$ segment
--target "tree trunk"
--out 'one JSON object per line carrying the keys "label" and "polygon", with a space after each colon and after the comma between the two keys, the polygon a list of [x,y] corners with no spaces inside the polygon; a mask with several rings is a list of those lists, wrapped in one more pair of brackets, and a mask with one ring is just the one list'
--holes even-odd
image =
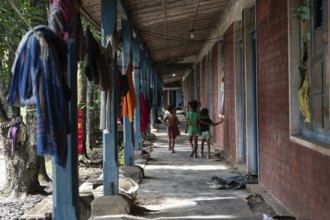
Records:
{"label": "tree trunk", "polygon": [[[0,108],[0,123],[4,121],[10,120],[8,119],[11,118],[15,117],[19,115],[19,108],[13,108],[12,106],[8,106],[6,97],[8,94],[8,85],[11,84],[7,82],[11,82],[12,75],[10,71],[6,72],[3,72],[2,60],[0,60],[0,78],[3,79],[0,83],[0,103],[1,101]],[[9,55],[8,64],[10,68],[13,62],[13,58],[10,56]],[[14,50],[12,45],[10,50],[16,51]]]}
{"label": "tree trunk", "polygon": [[94,147],[95,140],[94,139],[94,86],[93,82],[88,82],[87,89],[87,102],[86,129],[86,134],[88,134],[86,137],[86,144],[89,149],[93,149]]}
{"label": "tree trunk", "polygon": [[[3,149],[6,166],[6,174],[7,180],[6,191],[11,192],[11,197],[17,197],[25,194],[31,194],[42,193],[44,192],[38,180],[39,169],[41,162],[40,157],[37,156],[36,151],[36,133],[35,135],[36,127],[36,119],[34,114],[28,114],[26,123],[30,126],[25,126],[22,122],[18,122],[20,125],[20,132],[24,132],[23,128],[26,128],[26,135],[24,141],[24,134],[21,139],[21,141],[18,137],[17,145],[13,147],[8,138],[7,139],[8,130],[17,124],[12,120],[8,123],[2,123],[2,127],[1,132],[3,143],[4,149]],[[20,133],[20,135],[25,133]]]}
{"label": "tree trunk", "polygon": [[40,162],[39,176],[38,177],[39,181],[47,182],[51,182],[52,181],[48,174],[47,173],[46,168],[46,164],[45,157],[41,156],[39,156]]}
{"label": "tree trunk", "polygon": [[[3,92],[6,91],[4,83],[5,83],[5,80],[0,82],[0,114],[0,123],[5,122],[3,121],[8,121],[8,116],[6,110],[8,107],[6,101],[6,97],[5,99],[6,94]],[[2,64],[2,60],[0,60],[0,78],[3,79],[4,77],[3,78]]]}
{"label": "tree trunk", "polygon": [[79,63],[78,68],[78,111],[82,111],[82,129],[83,133],[82,142],[83,152],[86,158],[89,159],[88,155],[88,151],[86,145],[86,111],[87,107],[86,105],[87,85],[87,79],[85,75],[84,70],[83,63]]}
{"label": "tree trunk", "polygon": [[[19,196],[22,194],[30,194],[44,192],[39,183],[38,178],[39,169],[42,160],[36,153],[36,125],[35,110],[31,110],[34,106],[29,108],[29,112],[25,114],[26,118],[25,122],[26,126],[21,122],[21,118],[17,118],[20,114],[20,108],[8,106],[6,98],[9,90],[7,85],[10,85],[12,75],[10,70],[15,58],[15,53],[17,46],[11,43],[8,49],[9,53],[7,64],[7,71],[2,71],[2,66],[0,65],[0,76],[2,80],[0,83],[0,140],[3,147],[4,157],[6,165],[6,173],[7,183],[5,187],[7,192],[11,192],[13,196]],[[14,144],[15,148],[13,146],[9,141],[8,136],[8,131],[12,129],[15,125],[19,125],[22,131],[24,127],[26,132],[25,141],[21,136],[21,140]],[[44,13],[45,23],[47,22],[47,16],[45,8],[47,4],[42,0],[31,0],[30,2],[35,8],[39,8],[41,13]],[[15,135],[22,134],[24,133],[15,133]],[[10,36],[7,36],[10,42]],[[0,62],[2,64],[1,59]]]}

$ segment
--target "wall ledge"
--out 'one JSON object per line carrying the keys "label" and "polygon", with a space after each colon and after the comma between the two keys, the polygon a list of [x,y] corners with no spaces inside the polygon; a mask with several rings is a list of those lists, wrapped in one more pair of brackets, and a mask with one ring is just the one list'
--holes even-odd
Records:
{"label": "wall ledge", "polygon": [[305,137],[301,135],[291,135],[290,137],[290,141],[292,142],[308,148],[312,150],[316,151],[324,155],[329,156],[330,156],[330,145],[326,143],[318,141]]}

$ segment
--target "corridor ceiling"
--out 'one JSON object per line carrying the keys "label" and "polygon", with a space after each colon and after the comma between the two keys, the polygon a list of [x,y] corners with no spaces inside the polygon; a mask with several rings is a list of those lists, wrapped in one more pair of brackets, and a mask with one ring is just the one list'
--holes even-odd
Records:
{"label": "corridor ceiling", "polygon": [[[194,61],[196,63],[198,52],[208,43],[214,43],[217,39],[209,39],[209,35],[218,25],[222,15],[228,6],[230,0],[118,0],[118,6],[117,29],[121,30],[121,18],[127,17],[121,13],[128,12],[128,16],[133,22],[135,31],[141,38],[143,47],[147,50],[149,55],[154,63],[155,68],[160,75],[163,83],[165,87],[181,87],[181,80],[186,71],[192,70]],[[101,0],[82,0],[82,10],[85,15],[99,27],[101,27]],[[190,37],[193,31],[194,38]]]}

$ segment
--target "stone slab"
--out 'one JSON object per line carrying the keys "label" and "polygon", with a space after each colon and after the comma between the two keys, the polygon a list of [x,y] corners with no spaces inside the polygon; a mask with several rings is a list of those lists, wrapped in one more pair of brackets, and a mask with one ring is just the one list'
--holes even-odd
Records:
{"label": "stone slab", "polygon": [[49,212],[50,214],[52,211],[52,205],[53,201],[52,200],[52,196],[48,196],[43,199],[35,206],[30,210],[28,212],[24,213],[24,215],[20,217],[20,220],[41,219],[45,219]]}
{"label": "stone slab", "polygon": [[131,201],[127,200],[124,196],[119,195],[116,195],[112,196],[102,196],[95,198],[91,204],[91,218],[110,215],[117,215],[126,214],[130,213],[131,209]]}
{"label": "stone slab", "polygon": [[123,176],[131,178],[138,183],[142,182],[141,181],[144,177],[144,169],[137,165],[133,165],[135,166],[131,166],[119,167],[119,173],[125,175]]}

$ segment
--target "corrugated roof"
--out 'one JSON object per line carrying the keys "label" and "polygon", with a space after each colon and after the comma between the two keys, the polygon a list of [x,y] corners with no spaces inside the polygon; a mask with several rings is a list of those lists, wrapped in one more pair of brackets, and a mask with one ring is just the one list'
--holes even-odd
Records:
{"label": "corrugated roof", "polygon": [[[183,65],[178,63],[185,62],[187,57],[194,58],[206,43],[211,40],[208,37],[211,31],[215,29],[224,11],[229,4],[229,0],[120,0],[126,6],[141,37],[144,45],[147,49],[154,63],[157,70],[161,76],[164,84],[173,84],[173,86],[178,86],[177,81],[179,81],[185,69],[192,68],[192,65]],[[82,0],[83,11],[99,26],[101,26],[101,0]],[[118,18],[118,29],[120,29],[120,19],[121,15],[119,13]],[[195,38],[190,38],[192,30]],[[192,62],[189,58],[186,62]],[[176,73],[175,77],[171,74]]]}

